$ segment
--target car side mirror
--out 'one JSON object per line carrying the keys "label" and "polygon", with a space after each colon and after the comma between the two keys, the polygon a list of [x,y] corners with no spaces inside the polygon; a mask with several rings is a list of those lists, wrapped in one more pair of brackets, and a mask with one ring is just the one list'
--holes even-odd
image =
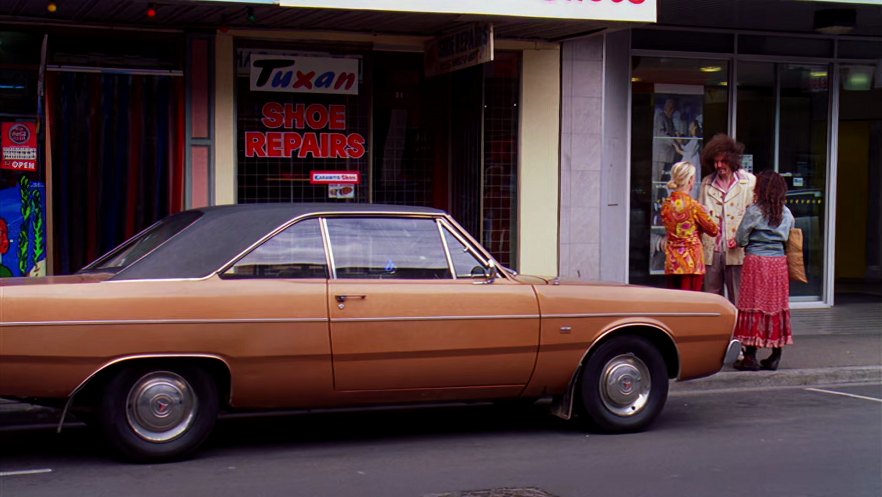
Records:
{"label": "car side mirror", "polygon": [[493,283],[498,276],[498,267],[491,261],[488,267],[476,266],[471,270],[471,276],[480,281],[476,281],[475,284],[488,284]]}

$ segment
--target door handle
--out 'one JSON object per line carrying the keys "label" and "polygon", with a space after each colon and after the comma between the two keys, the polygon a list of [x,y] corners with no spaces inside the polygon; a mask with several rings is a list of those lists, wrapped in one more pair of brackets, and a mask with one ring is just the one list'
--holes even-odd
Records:
{"label": "door handle", "polygon": [[343,303],[350,299],[364,300],[366,299],[366,295],[335,295],[335,300],[340,303]]}

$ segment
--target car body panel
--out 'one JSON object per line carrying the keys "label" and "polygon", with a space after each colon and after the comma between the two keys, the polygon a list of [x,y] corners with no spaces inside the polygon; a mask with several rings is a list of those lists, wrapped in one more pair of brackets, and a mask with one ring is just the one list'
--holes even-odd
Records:
{"label": "car body panel", "polygon": [[[587,355],[603,340],[623,333],[646,334],[667,347],[670,376],[684,380],[719,372],[735,321],[735,307],[717,295],[518,275],[503,268],[446,213],[429,208],[351,204],[270,204],[214,207],[189,211],[180,231],[119,267],[102,267],[120,253],[115,250],[74,276],[0,279],[0,396],[39,400],[66,400],[103,374],[135,361],[216,361],[229,376],[229,390],[223,393],[228,409],[344,407],[353,405],[555,396],[566,395]],[[419,217],[433,219],[455,231],[486,270],[483,276],[439,279],[344,279],[330,278],[233,277],[225,270],[246,254],[299,220],[341,216]],[[321,224],[324,247],[328,248],[327,223]],[[329,268],[334,268],[331,250],[326,253]]]}

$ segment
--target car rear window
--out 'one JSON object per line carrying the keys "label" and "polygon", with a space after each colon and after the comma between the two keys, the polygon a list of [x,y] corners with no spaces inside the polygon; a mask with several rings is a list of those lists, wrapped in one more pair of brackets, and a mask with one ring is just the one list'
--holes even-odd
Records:
{"label": "car rear window", "polygon": [[201,217],[202,213],[197,211],[187,211],[166,218],[158,222],[139,234],[125,242],[106,255],[85,268],[80,272],[119,272],[151,252],[175,236]]}

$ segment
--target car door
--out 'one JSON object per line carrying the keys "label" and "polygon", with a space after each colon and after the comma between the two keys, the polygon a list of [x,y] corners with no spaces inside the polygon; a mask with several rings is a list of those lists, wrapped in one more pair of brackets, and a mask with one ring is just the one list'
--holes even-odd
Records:
{"label": "car door", "polygon": [[[336,391],[459,388],[490,386],[518,387],[527,384],[534,366],[539,340],[538,304],[532,287],[505,279],[471,278],[470,273],[475,266],[482,273],[488,264],[478,259],[461,238],[454,236],[448,227],[431,217],[332,217],[325,220],[335,276],[329,282],[329,312],[335,386]],[[453,244],[451,258],[446,249]]]}

